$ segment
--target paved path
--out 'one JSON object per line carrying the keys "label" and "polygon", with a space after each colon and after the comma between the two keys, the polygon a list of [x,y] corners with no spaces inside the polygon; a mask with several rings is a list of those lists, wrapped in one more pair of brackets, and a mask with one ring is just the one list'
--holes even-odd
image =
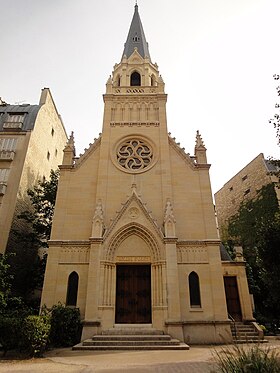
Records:
{"label": "paved path", "polygon": [[[46,357],[42,359],[18,360],[0,360],[0,373],[35,373],[39,372],[46,373],[90,373],[94,372],[105,373],[121,373],[125,372],[138,373],[206,373],[215,372],[215,366],[213,356],[213,351],[221,349],[221,347],[201,346],[193,346],[187,351],[87,351],[73,351],[70,349],[57,349],[46,353]],[[274,340],[269,343],[269,347],[277,349],[280,354],[280,341]]]}

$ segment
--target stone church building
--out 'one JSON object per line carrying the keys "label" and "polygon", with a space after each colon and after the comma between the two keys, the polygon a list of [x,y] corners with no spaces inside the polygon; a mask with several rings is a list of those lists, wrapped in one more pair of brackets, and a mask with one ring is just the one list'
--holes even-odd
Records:
{"label": "stone church building", "polygon": [[188,343],[221,343],[232,340],[230,320],[253,321],[251,304],[245,271],[245,266],[241,253],[234,262],[220,246],[216,225],[205,145],[197,131],[193,157],[186,153],[168,134],[166,114],[166,96],[163,80],[156,65],[151,60],[137,5],[136,6],[120,63],[115,64],[113,73],[108,79],[104,96],[104,116],[102,133],[79,158],[75,157],[74,139],[72,135],[65,149],[59,184],[42,299],[42,305],[51,306],[59,302],[79,308],[84,322],[82,340],[120,326],[128,328],[144,326],[154,328]]}

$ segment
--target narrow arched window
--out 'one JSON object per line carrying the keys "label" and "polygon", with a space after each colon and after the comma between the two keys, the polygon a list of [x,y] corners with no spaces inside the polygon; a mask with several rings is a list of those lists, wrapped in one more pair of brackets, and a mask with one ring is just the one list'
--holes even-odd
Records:
{"label": "narrow arched window", "polygon": [[130,79],[130,85],[133,86],[141,86],[141,77],[139,73],[135,71],[135,72],[132,73]]}
{"label": "narrow arched window", "polygon": [[118,74],[116,81],[116,84],[119,88],[120,84],[120,77]]}
{"label": "narrow arched window", "polygon": [[196,272],[191,272],[189,276],[189,286],[190,302],[190,306],[195,308],[196,307],[201,307],[200,289],[199,282],[199,278]]}
{"label": "narrow arched window", "polygon": [[74,271],[69,276],[68,280],[67,293],[66,302],[66,306],[76,306],[77,302],[77,298],[78,288],[79,278],[78,274]]}
{"label": "narrow arched window", "polygon": [[151,86],[155,86],[156,85],[155,82],[155,78],[153,74],[151,77]]}

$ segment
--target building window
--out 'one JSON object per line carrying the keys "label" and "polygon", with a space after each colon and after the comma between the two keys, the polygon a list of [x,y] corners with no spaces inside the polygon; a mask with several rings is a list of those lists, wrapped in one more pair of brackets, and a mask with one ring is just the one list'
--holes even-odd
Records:
{"label": "building window", "polygon": [[189,286],[190,302],[190,306],[194,308],[200,308],[201,306],[200,289],[199,282],[199,278],[196,272],[191,272],[189,276]]}
{"label": "building window", "polygon": [[242,181],[244,181],[249,177],[246,175],[242,177]]}
{"label": "building window", "polygon": [[55,155],[56,157],[58,152],[56,148],[55,150]]}
{"label": "building window", "polygon": [[17,139],[15,138],[1,138],[0,141],[0,151],[15,151],[16,147]]}
{"label": "building window", "polygon": [[47,154],[47,158],[49,161],[50,157],[50,154],[48,150]]}
{"label": "building window", "polygon": [[233,187],[230,187],[229,190],[232,191],[233,191]]}
{"label": "building window", "polygon": [[76,306],[77,302],[78,286],[79,281],[79,277],[77,273],[74,271],[69,275],[68,282],[67,291],[66,302],[66,306]]}
{"label": "building window", "polygon": [[137,34],[136,32],[133,38],[133,42],[139,42],[140,40],[140,38]]}
{"label": "building window", "polygon": [[10,170],[11,169],[2,168],[4,169],[0,169],[0,183],[4,183],[5,184],[7,183]]}
{"label": "building window", "polygon": [[3,125],[3,129],[21,129],[23,124],[25,114],[23,113],[24,114],[16,113],[18,114],[9,113],[8,116]]}
{"label": "building window", "polygon": [[131,74],[130,83],[131,86],[141,86],[141,77],[139,73],[135,71],[136,72],[134,72]]}
{"label": "building window", "polygon": [[53,137],[54,135],[54,129],[52,127],[51,134]]}
{"label": "building window", "polygon": [[244,195],[246,195],[250,193],[250,188],[248,189],[244,192]]}

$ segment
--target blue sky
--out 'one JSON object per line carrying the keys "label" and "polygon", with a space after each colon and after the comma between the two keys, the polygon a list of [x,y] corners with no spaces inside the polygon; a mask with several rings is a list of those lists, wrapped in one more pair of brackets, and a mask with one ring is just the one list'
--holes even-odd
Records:
{"label": "blue sky", "polygon": [[[193,155],[196,129],[200,130],[208,151],[208,161],[212,164],[211,171],[212,191],[216,191],[237,172],[261,152],[268,156],[280,157],[275,135],[275,131],[267,122],[273,116],[277,99],[273,74],[280,72],[279,26],[280,0],[176,0],[172,2],[165,0],[138,0],[139,10],[153,62],[157,62],[168,93],[167,113],[169,130],[185,150]],[[101,1],[85,0],[0,0],[1,11],[0,34],[1,49],[0,68],[0,97],[10,103],[23,102],[38,103],[41,89],[45,87],[50,88],[59,112],[62,116],[67,132],[74,131],[78,155],[102,130],[103,106],[102,95],[105,91],[105,84],[115,64],[120,60],[134,10],[134,0],[105,0]]]}

